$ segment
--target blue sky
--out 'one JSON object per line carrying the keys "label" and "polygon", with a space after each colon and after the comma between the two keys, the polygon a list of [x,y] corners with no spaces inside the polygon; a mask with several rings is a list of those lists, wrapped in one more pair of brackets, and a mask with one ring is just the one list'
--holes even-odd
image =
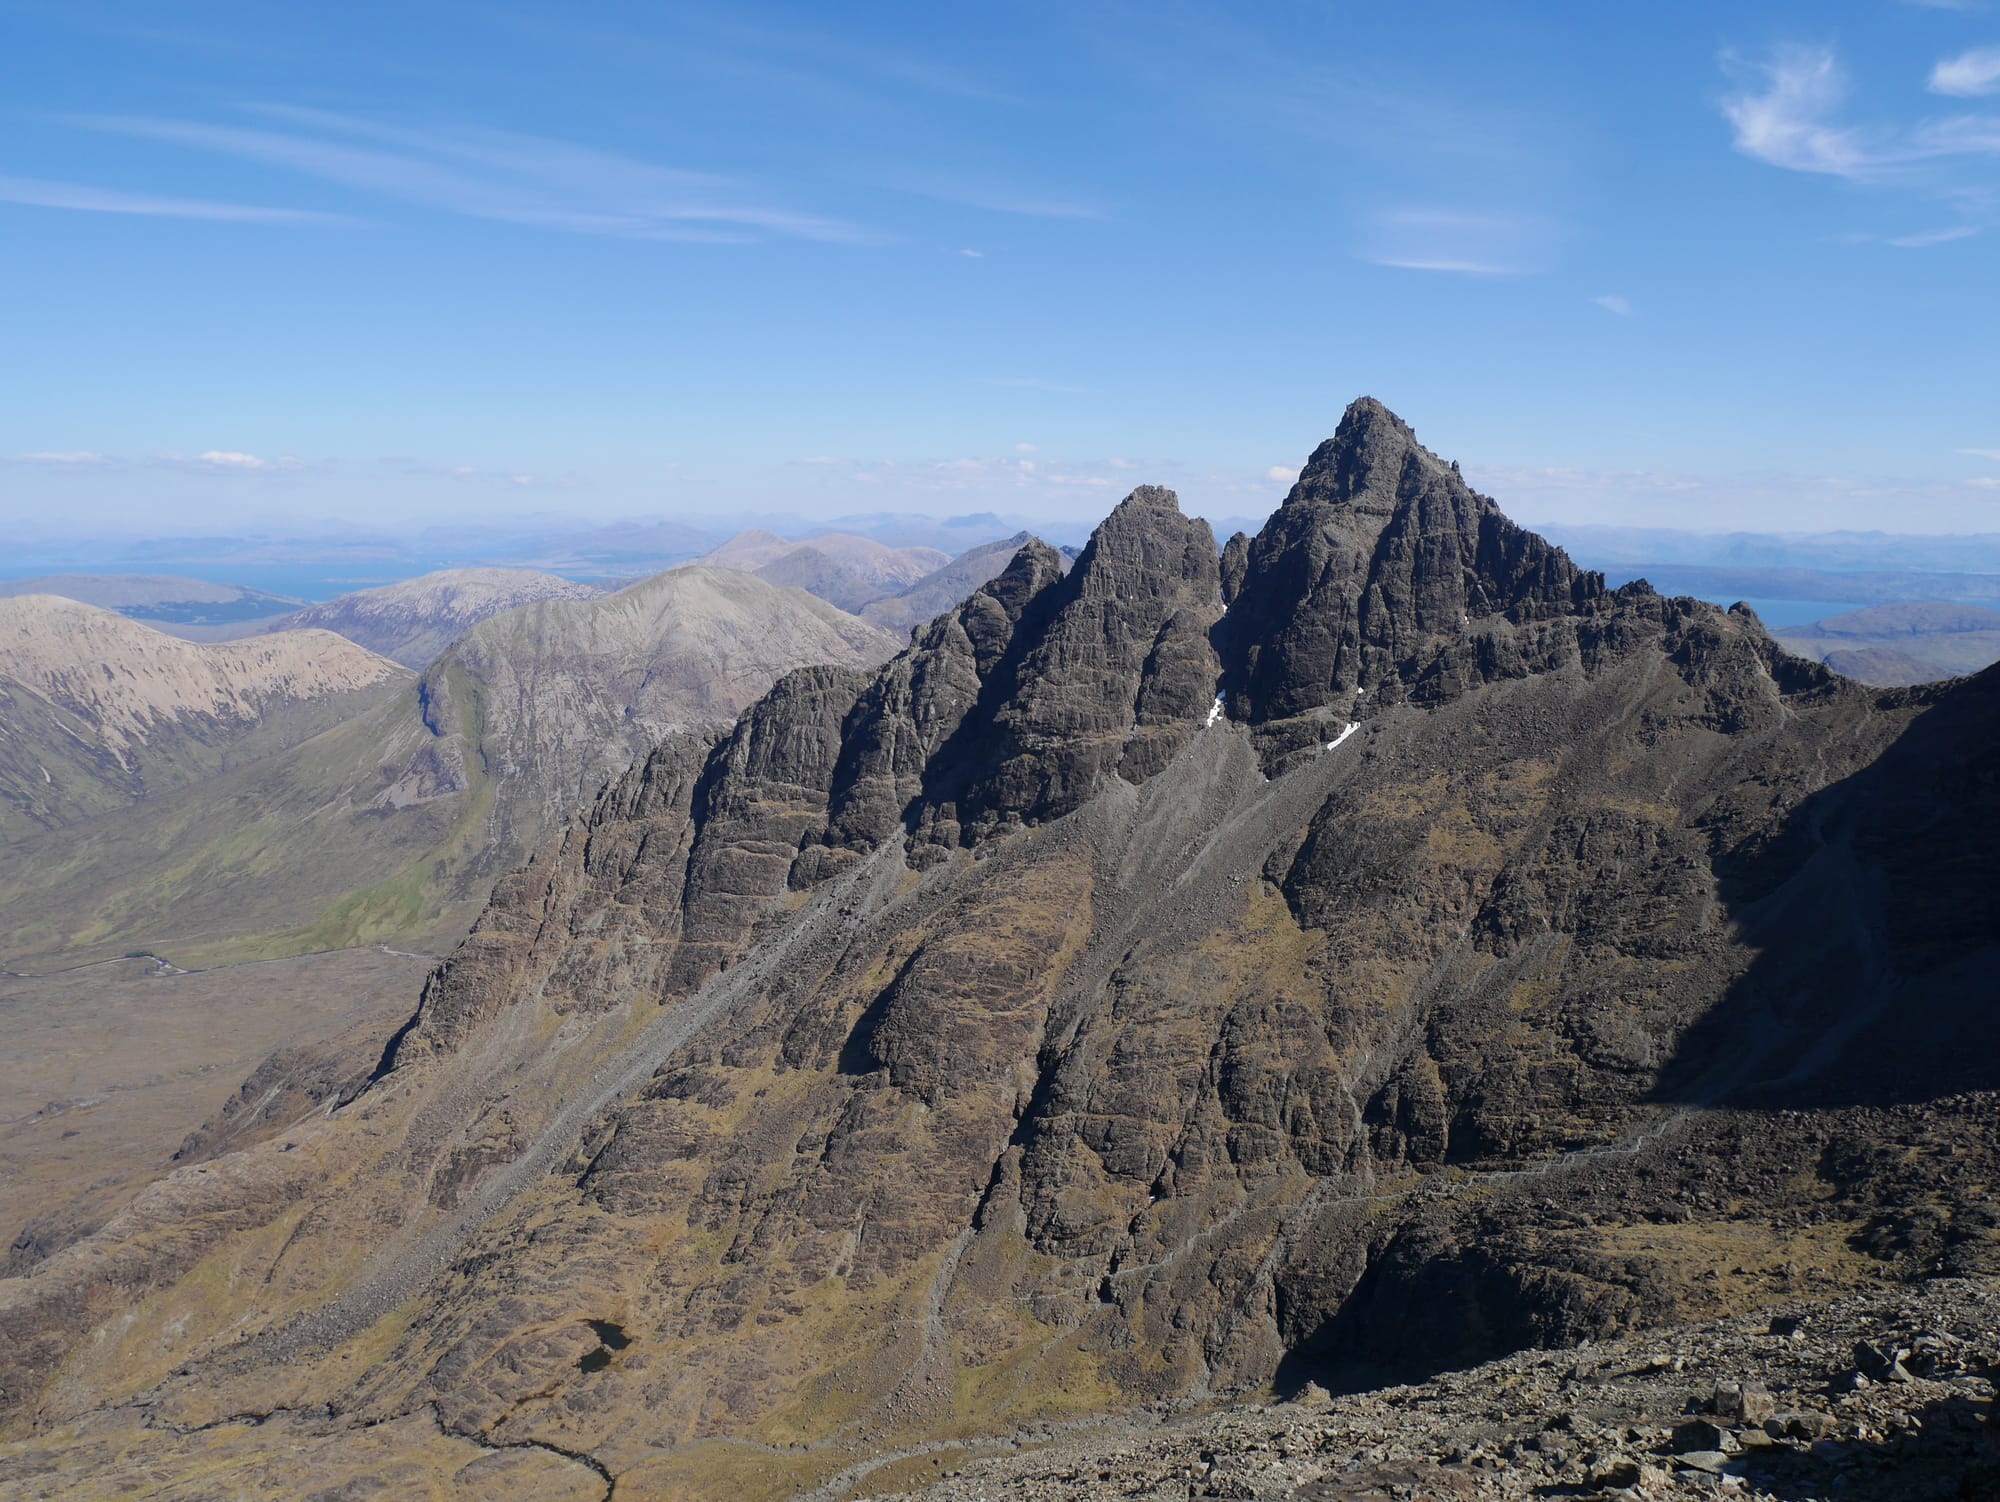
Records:
{"label": "blue sky", "polygon": [[1379,395],[1522,520],[1777,530],[2000,531],[2000,10],[1973,0],[1774,4],[815,5],[132,3],[0,0],[0,533],[561,516],[995,510],[1035,519],[1098,515],[1137,481],[1167,482],[1207,515],[1261,515],[1354,394]]}

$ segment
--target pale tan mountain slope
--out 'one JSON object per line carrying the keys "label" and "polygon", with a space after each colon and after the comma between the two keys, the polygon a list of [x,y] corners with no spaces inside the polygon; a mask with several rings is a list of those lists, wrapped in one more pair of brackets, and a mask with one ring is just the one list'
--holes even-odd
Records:
{"label": "pale tan mountain slope", "polygon": [[106,745],[122,750],[142,741],[165,723],[196,716],[244,721],[256,720],[274,699],[311,699],[362,688],[395,675],[395,666],[376,653],[324,631],[288,632],[254,642],[201,645],[170,637],[108,611],[55,596],[27,596],[0,601],[0,676],[92,720]]}
{"label": "pale tan mountain slope", "polygon": [[[597,600],[547,600],[485,620],[417,679],[383,662],[394,677],[363,710],[278,754],[230,762],[219,775],[59,831],[0,843],[0,956],[44,968],[57,956],[156,948],[181,964],[260,957],[367,942],[450,941],[484,900],[494,878],[517,862],[563,816],[673,729],[728,722],[787,670],[811,663],[868,666],[889,656],[895,640],[799,591],[775,589],[746,574],[700,568],[672,571]],[[362,649],[323,633],[310,633],[360,657]],[[268,648],[277,636],[237,647]]]}
{"label": "pale tan mountain slope", "polygon": [[311,626],[331,630],[414,669],[420,669],[481,620],[545,599],[585,600],[600,597],[602,589],[533,570],[501,568],[466,568],[439,571],[380,588],[360,591],[308,607],[263,628],[271,631]]}
{"label": "pale tan mountain slope", "polygon": [[53,827],[200,779],[230,764],[293,745],[362,710],[410,674],[388,660],[328,631],[294,631],[237,643],[201,645],[171,637],[114,613],[53,595],[0,599],[0,838]]}

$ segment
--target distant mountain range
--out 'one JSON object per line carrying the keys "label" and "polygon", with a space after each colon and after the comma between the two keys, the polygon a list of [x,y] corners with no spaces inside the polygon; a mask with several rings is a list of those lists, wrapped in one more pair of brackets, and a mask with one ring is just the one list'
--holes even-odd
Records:
{"label": "distant mountain range", "polygon": [[94,608],[47,598],[6,601],[0,784],[12,829],[0,847],[0,957],[167,947],[180,956],[253,956],[449,932],[545,831],[674,729],[727,723],[785,672],[810,663],[871,664],[891,654],[897,640],[811,596],[731,570],[687,567],[610,594],[543,599],[482,619],[417,675],[330,632],[293,630],[213,647],[187,644]]}
{"label": "distant mountain range", "polygon": [[436,572],[394,585],[344,595],[262,624],[264,631],[307,627],[331,630],[411,668],[422,668],[476,624],[495,615],[546,599],[592,600],[605,592],[600,588],[529,570],[478,568]]}
{"label": "distant mountain range", "polygon": [[271,618],[299,608],[300,601],[244,586],[166,575],[66,573],[0,581],[0,599],[33,595],[56,596],[104,608],[135,619],[189,626],[226,626]]}
{"label": "distant mountain range", "polygon": [[1859,681],[1882,686],[1902,686],[1975,673],[2000,660],[2000,611],[1965,605],[1930,603],[1885,605],[1834,615],[1809,626],[1779,631],[1776,638],[1790,650]]}

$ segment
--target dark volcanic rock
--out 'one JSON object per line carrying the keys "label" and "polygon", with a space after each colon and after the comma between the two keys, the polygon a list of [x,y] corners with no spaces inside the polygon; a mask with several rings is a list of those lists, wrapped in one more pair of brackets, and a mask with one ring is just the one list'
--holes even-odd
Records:
{"label": "dark volcanic rock", "polygon": [[1351,405],[1335,436],[1315,451],[1283,505],[1256,538],[1224,565],[1233,577],[1231,614],[1222,633],[1232,716],[1274,722],[1350,703],[1356,692],[1386,691],[1391,699],[1416,688],[1443,644],[1478,630],[1492,643],[1480,680],[1505,675],[1534,652],[1534,643],[1511,640],[1516,629],[1585,608],[1604,594],[1603,577],[1578,570],[1560,550],[1506,519],[1492,501],[1471,491],[1457,471],[1420,446],[1408,425],[1370,398]]}
{"label": "dark volcanic rock", "polygon": [[[1990,1045],[1999,671],[1947,688],[1876,694],[1782,653],[1750,613],[1603,584],[1503,518],[1376,403],[1358,402],[1260,536],[1224,550],[1162,490],[1136,490],[1068,571],[1038,542],[881,668],[795,671],[722,736],[670,739],[500,889],[368,1089],[319,1126],[328,1182],[293,1240],[212,1231],[200,1291],[165,1290],[149,1333],[178,1313],[241,1381],[322,1350],[300,1396],[366,1422],[431,1411],[446,1430],[588,1454],[670,1496],[728,1489],[704,1444],[838,1470],[840,1445],[879,1450],[1150,1400],[1422,1376],[1524,1345],[1563,1345],[2000,1262],[2000,1063]],[[71,1347],[36,1314],[97,1265],[69,1248],[0,1314],[25,1344],[6,1385],[20,1392],[68,1358],[62,1392],[121,1392],[120,1352],[158,1363],[167,1343]],[[355,1275],[331,1238],[362,1197],[408,1246]],[[229,1347],[247,1300],[312,1308],[334,1286],[332,1310]],[[219,1412],[195,1377],[158,1407],[186,1426]],[[586,1371],[589,1320],[615,1320],[632,1345]],[[1518,1443],[1554,1465],[1592,1452],[1565,1430]],[[366,1376],[332,1351],[366,1335]]]}

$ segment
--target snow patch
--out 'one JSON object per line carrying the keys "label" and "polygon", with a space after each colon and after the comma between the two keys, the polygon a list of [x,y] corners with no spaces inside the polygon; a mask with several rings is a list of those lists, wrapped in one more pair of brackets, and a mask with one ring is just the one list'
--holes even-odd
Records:
{"label": "snow patch", "polygon": [[1215,698],[1207,717],[1204,728],[1212,726],[1223,713],[1224,703],[1224,694],[1218,693]]}
{"label": "snow patch", "polygon": [[1330,751],[1336,748],[1356,731],[1359,727],[1357,722],[1349,722],[1333,740],[1326,743],[1325,750]]}

